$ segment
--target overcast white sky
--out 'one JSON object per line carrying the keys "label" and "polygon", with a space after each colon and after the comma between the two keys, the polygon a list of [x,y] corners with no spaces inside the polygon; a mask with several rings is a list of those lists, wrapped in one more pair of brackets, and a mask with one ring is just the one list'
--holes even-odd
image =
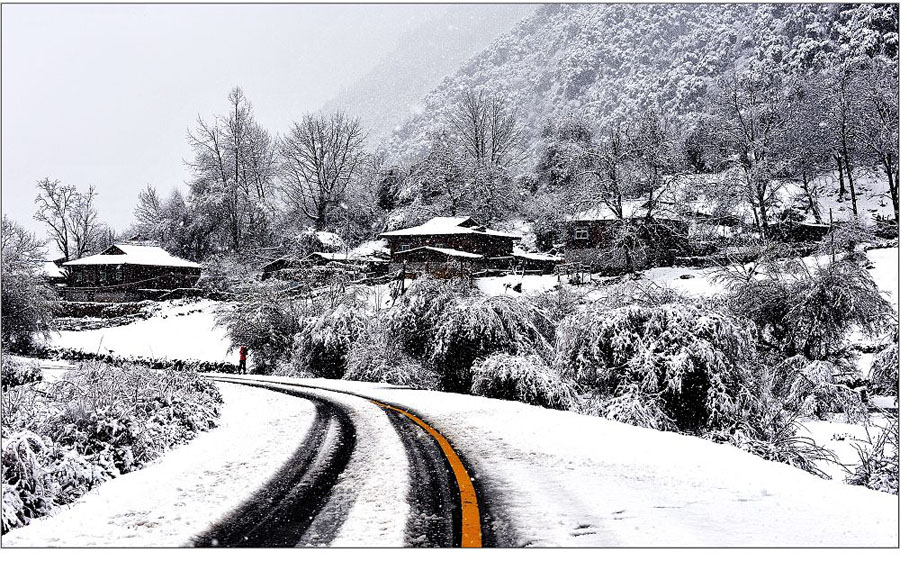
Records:
{"label": "overcast white sky", "polygon": [[254,106],[257,119],[272,131],[284,132],[292,121],[316,109],[362,75],[397,45],[398,36],[445,9],[441,5],[143,5],[2,5],[2,211],[31,230],[43,230],[32,220],[36,180],[47,177],[85,188],[92,183],[98,189],[100,217],[119,231],[129,224],[137,192],[149,183],[164,193],[184,184],[190,174],[182,162],[190,157],[184,134],[200,114],[205,117],[226,112],[227,92],[239,84]]}

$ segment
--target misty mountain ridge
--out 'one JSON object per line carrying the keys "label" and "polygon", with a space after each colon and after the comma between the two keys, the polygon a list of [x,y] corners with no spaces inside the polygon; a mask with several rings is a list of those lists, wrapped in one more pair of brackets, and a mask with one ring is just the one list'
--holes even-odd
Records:
{"label": "misty mountain ridge", "polygon": [[457,71],[460,65],[489,45],[491,41],[512,28],[514,24],[534,11],[535,5],[519,4],[447,5],[444,10],[401,38],[398,46],[366,75],[323,106],[322,111],[329,112],[342,110],[359,117],[368,134],[369,144],[373,146],[387,138],[409,118],[424,109],[422,100],[444,77]]}

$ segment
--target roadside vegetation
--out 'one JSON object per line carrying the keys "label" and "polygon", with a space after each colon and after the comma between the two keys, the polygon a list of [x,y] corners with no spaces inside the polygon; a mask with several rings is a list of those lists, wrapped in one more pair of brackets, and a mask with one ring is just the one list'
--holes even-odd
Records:
{"label": "roadside vegetation", "polygon": [[192,372],[158,371],[134,365],[116,367],[97,361],[83,363],[56,381],[45,381],[36,366],[4,355],[3,364],[2,422],[2,532],[29,524],[31,520],[53,513],[59,506],[69,503],[105,481],[141,468],[170,449],[217,425],[222,400],[216,385]]}

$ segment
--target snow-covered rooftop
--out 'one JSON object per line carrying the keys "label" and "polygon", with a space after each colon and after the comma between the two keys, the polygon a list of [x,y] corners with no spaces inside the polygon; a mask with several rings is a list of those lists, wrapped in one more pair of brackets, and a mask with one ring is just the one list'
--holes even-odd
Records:
{"label": "snow-covered rooftop", "polygon": [[382,233],[381,237],[425,235],[477,234],[518,239],[522,237],[518,235],[491,230],[474,222],[470,217],[436,217],[418,226]]}
{"label": "snow-covered rooftop", "polygon": [[514,257],[538,261],[560,262],[564,261],[562,257],[544,254],[522,251],[524,250],[514,249],[513,254]]}
{"label": "snow-covered rooftop", "polygon": [[323,245],[337,249],[342,249],[346,248],[346,243],[338,234],[327,231],[317,231],[312,228],[307,228],[298,234],[296,237],[299,241],[312,235],[317,241]]}
{"label": "snow-covered rooftop", "polygon": [[453,257],[458,257],[472,259],[483,259],[482,255],[472,253],[454,249],[428,246],[423,246],[397,252],[396,255],[401,255],[420,250],[428,250],[440,253]]}
{"label": "snow-covered rooftop", "polygon": [[200,264],[173,256],[161,248],[156,246],[125,244],[115,244],[102,253],[64,263],[63,266],[114,265],[126,264],[135,265],[193,268],[201,268]]}
{"label": "snow-covered rooftop", "polygon": [[41,270],[43,275],[48,278],[65,278],[66,276],[65,272],[58,266],[52,261],[46,261],[41,265]]}

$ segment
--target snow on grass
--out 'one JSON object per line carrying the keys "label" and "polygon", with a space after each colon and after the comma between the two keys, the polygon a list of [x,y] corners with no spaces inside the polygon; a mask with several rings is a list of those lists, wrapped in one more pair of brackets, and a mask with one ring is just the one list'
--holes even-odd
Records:
{"label": "snow on grass", "polygon": [[142,469],[106,482],[49,518],[35,520],[29,526],[11,531],[2,538],[3,546],[70,547],[105,546],[182,546],[238,505],[275,474],[297,447],[312,424],[315,409],[309,401],[265,390],[220,383],[219,387],[225,402],[221,411],[221,426],[200,434],[189,443],[169,451],[159,459]]}
{"label": "snow on grass", "polygon": [[[556,275],[505,275],[507,276],[476,278],[475,283],[477,288],[487,295],[492,296],[506,295],[517,296],[524,294],[538,294],[554,289],[560,281]],[[513,287],[521,284],[521,292],[514,291]]]}
{"label": "snow on grass", "polygon": [[295,382],[347,390],[413,410],[446,436],[469,464],[472,474],[485,492],[493,519],[491,524],[505,546],[898,546],[898,497],[817,477],[787,465],[769,462],[738,449],[687,436],[634,427],[602,419],[485,398],[335,380],[302,379]]}
{"label": "snow on grass", "polygon": [[150,318],[117,327],[78,331],[62,331],[54,333],[50,341],[52,345],[83,350],[89,352],[112,353],[122,356],[142,356],[173,359],[189,359],[216,362],[237,362],[236,353],[229,349],[229,343],[224,329],[216,327],[214,312],[219,302],[203,300],[186,304],[166,302],[156,314]]}
{"label": "snow on grass", "polygon": [[818,466],[836,481],[843,481],[852,471],[853,466],[859,464],[860,460],[855,446],[860,446],[864,448],[871,448],[868,442],[870,438],[873,442],[890,420],[881,414],[873,414],[869,417],[872,423],[868,428],[868,434],[864,425],[844,422],[839,414],[835,414],[833,419],[829,421],[817,420],[801,420],[803,428],[798,435],[809,437],[819,445],[831,451],[835,454],[838,463],[823,461],[817,462]]}

